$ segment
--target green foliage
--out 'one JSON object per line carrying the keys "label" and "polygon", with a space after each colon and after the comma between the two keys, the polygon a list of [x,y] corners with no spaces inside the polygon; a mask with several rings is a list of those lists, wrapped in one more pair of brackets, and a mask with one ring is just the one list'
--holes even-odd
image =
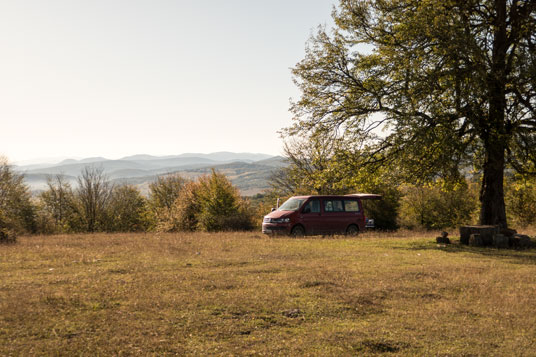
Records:
{"label": "green foliage", "polygon": [[238,191],[224,175],[213,170],[211,175],[201,176],[195,181],[187,182],[181,186],[181,190],[170,209],[159,210],[159,218],[155,230],[164,232],[183,231],[212,231],[248,230],[253,228],[253,215],[249,204],[239,196]]}
{"label": "green foliage", "polygon": [[44,204],[42,200],[38,199],[35,203],[36,213],[35,217],[36,225],[36,233],[47,235],[52,234],[59,233],[59,231],[52,213]]}
{"label": "green foliage", "polygon": [[198,214],[199,210],[198,195],[199,184],[195,181],[187,181],[182,187],[177,198],[169,209],[165,208],[158,209],[158,219],[154,228],[157,232],[195,231],[198,226]]}
{"label": "green foliage", "polygon": [[355,183],[355,191],[360,192],[374,193],[382,195],[382,200],[363,200],[364,210],[367,217],[374,219],[376,228],[382,230],[394,230],[398,228],[397,218],[399,214],[399,207],[402,194],[395,180],[390,180],[388,173],[384,172],[382,176],[378,171],[362,177]]}
{"label": "green foliage", "polygon": [[533,177],[526,177],[518,175],[507,181],[506,188],[506,204],[509,214],[509,220],[513,221],[514,224],[523,227],[535,224],[536,222],[536,179]]}
{"label": "green foliage", "polygon": [[175,230],[174,224],[169,226],[176,214],[175,202],[180,194],[187,181],[186,179],[177,174],[169,174],[171,175],[159,176],[156,181],[149,185],[150,192],[148,201],[149,213],[150,217],[149,218],[152,222],[151,226],[155,229],[161,231],[171,231]]}
{"label": "green foliage", "polygon": [[172,215],[173,221],[172,219],[174,230],[187,231],[195,231],[198,227],[198,214],[201,210],[200,205],[199,191],[200,187],[199,182],[191,181],[186,184],[181,191],[174,205],[174,214]]}
{"label": "green foliage", "polygon": [[252,216],[249,210],[249,204],[240,198],[238,191],[224,175],[213,170],[211,175],[201,177],[198,181],[199,185],[197,195],[199,207],[199,211],[197,215],[198,226],[201,230],[205,231],[248,230],[252,228]]}
{"label": "green foliage", "polygon": [[146,200],[141,194],[137,188],[128,185],[114,187],[109,204],[108,211],[108,215],[109,217],[106,231],[125,232],[137,232],[146,231],[149,224],[147,216],[148,209]]}
{"label": "green foliage", "polygon": [[318,135],[312,135],[305,138],[286,142],[284,149],[285,154],[289,163],[287,167],[282,168],[272,176],[271,185],[272,191],[282,196],[286,196],[302,194],[334,194],[345,193],[348,189],[341,180],[344,178],[344,172],[340,172],[341,164],[340,158],[342,143],[341,139],[334,139],[328,138]]}
{"label": "green foliage", "polygon": [[14,240],[17,235],[24,233],[33,233],[36,231],[35,212],[35,208],[31,201],[31,195],[27,187],[23,182],[23,176],[14,173],[8,164],[5,158],[0,157],[0,240]]}
{"label": "green foliage", "polygon": [[3,210],[0,210],[0,244],[3,243],[12,243],[16,242],[17,234],[11,229],[12,225],[11,226],[10,221]]}
{"label": "green foliage", "polygon": [[418,185],[406,184],[402,186],[403,196],[400,209],[399,218],[399,224],[405,228],[416,229],[437,229],[452,228],[471,223],[475,220],[475,215],[478,205],[478,201],[476,185],[464,181],[453,184],[439,179],[428,184]]}
{"label": "green foliage", "polygon": [[76,207],[76,197],[70,185],[61,174],[47,179],[48,189],[40,194],[39,199],[39,224],[41,233],[64,233],[74,231],[73,226],[74,216],[77,212]]}
{"label": "green foliage", "polygon": [[172,175],[159,176],[156,181],[149,185],[150,191],[150,195],[149,202],[152,207],[157,209],[164,208],[171,209],[181,190],[186,182],[184,178],[177,174],[170,174]]}
{"label": "green foliage", "polygon": [[281,196],[278,191],[272,189],[266,192],[258,194],[254,196],[250,197],[250,203],[253,215],[253,222],[256,229],[261,230],[264,216],[269,213],[272,209],[276,207],[278,198],[279,198],[281,203],[285,201],[289,196]]}

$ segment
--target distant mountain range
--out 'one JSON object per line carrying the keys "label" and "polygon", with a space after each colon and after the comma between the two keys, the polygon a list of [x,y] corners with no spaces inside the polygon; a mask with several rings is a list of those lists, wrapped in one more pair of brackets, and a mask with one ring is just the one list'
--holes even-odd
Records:
{"label": "distant mountain range", "polygon": [[133,155],[114,160],[99,157],[80,159],[66,159],[56,164],[37,163],[26,165],[13,165],[14,169],[18,172],[24,174],[25,181],[33,192],[38,192],[46,189],[47,178],[53,175],[61,174],[75,187],[77,183],[77,178],[85,167],[90,166],[101,168],[110,180],[115,183],[126,183],[135,185],[144,193],[148,193],[148,186],[159,176],[173,173],[177,173],[187,178],[193,178],[208,173],[213,169],[226,175],[244,196],[254,195],[269,188],[269,179],[273,171],[286,165],[285,157],[262,154],[250,153],[215,152],[210,154],[190,153],[170,156]]}

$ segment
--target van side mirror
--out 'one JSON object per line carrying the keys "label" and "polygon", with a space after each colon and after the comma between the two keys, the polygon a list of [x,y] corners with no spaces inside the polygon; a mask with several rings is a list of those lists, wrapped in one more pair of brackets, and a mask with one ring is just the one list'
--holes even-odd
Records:
{"label": "van side mirror", "polygon": [[275,211],[276,209],[275,208],[271,208],[271,212]]}

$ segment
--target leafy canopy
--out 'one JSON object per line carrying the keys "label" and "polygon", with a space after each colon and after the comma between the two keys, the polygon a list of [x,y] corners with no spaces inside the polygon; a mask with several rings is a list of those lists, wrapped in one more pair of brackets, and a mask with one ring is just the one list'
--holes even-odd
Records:
{"label": "leafy canopy", "polygon": [[385,163],[391,159],[402,159],[414,175],[457,174],[460,167],[483,160],[485,141],[492,137],[506,141],[508,157],[513,166],[520,170],[533,171],[536,157],[534,146],[536,95],[536,31],[535,2],[505,1],[508,9],[507,37],[502,45],[506,48],[504,75],[505,121],[496,123],[490,114],[490,104],[493,100],[490,82],[496,74],[493,53],[497,40],[494,36],[495,1],[421,0],[342,0],[334,15],[336,26],[331,34],[322,28],[311,40],[304,59],[292,70],[302,95],[292,106],[296,122],[284,132],[289,136],[312,132],[354,140],[361,145],[364,161]]}

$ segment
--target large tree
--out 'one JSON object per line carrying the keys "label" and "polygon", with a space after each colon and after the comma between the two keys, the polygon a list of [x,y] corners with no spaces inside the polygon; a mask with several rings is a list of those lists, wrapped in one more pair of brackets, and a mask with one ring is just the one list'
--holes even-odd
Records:
{"label": "large tree", "polygon": [[289,136],[311,134],[351,139],[360,146],[362,164],[387,164],[395,162],[414,177],[457,176],[462,169],[473,165],[482,172],[480,222],[507,227],[502,177],[507,166],[524,173],[536,173],[536,0],[341,0],[333,14],[335,25],[331,32],[321,29],[311,40],[304,58],[292,71],[303,95],[291,106],[295,116],[295,124],[284,132]]}

